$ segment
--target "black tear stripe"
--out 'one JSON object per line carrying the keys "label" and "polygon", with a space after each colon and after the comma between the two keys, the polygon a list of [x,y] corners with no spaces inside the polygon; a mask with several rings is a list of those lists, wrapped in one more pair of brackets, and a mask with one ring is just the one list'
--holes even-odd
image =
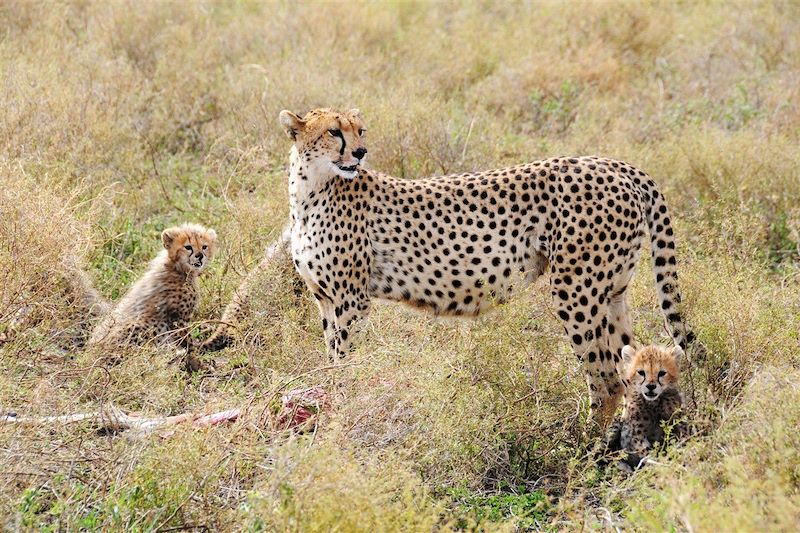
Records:
{"label": "black tear stripe", "polygon": [[336,130],[336,131],[333,136],[339,137],[341,141],[340,155],[344,155],[345,150],[346,146],[346,142],[342,132],[340,131],[342,130]]}

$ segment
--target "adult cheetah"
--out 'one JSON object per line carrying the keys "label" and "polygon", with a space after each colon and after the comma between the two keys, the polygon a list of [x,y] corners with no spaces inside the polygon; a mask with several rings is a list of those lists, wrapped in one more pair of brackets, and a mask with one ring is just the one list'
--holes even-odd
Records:
{"label": "adult cheetah", "polygon": [[[365,127],[358,110],[316,109],[302,117],[285,110],[280,113],[281,124],[292,141],[289,170],[290,224],[281,241],[290,247],[294,266],[317,300],[329,354],[334,358],[347,355],[354,322],[368,314],[372,297],[403,302],[439,315],[474,316],[508,297],[514,287],[531,282],[549,269],[551,290],[557,310],[585,374],[596,419],[605,426],[610,421],[624,388],[618,373],[621,347],[634,342],[624,295],[635,272],[646,227],[650,233],[656,282],[660,301],[675,344],[684,347],[694,339],[679,315],[674,235],[664,198],[648,175],[623,162],[597,157],[554,158],[496,170],[406,181],[363,168]],[[230,310],[232,316],[241,311],[244,295],[238,295]]]}

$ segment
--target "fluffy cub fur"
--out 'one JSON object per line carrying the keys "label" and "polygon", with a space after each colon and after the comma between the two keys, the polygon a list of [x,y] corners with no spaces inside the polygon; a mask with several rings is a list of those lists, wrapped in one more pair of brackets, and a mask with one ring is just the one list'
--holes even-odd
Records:
{"label": "fluffy cub fur", "polygon": [[[607,452],[625,451],[624,457],[618,465],[625,470],[636,468],[656,443],[663,442],[665,437],[664,427],[674,423],[684,402],[679,387],[680,368],[684,353],[680,347],[666,348],[655,346],[646,346],[637,350],[627,345],[622,350],[624,371],[623,378],[626,387],[624,415],[611,426],[607,435],[605,448]],[[681,423],[674,425],[674,431],[680,434],[684,431]]]}
{"label": "fluffy cub fur", "polygon": [[199,304],[198,277],[207,266],[214,254],[217,236],[215,231],[195,224],[186,224],[166,229],[161,235],[164,248],[151,263],[148,270],[125,295],[110,314],[95,327],[89,345],[143,344],[149,342],[188,345],[188,335],[186,329]]}

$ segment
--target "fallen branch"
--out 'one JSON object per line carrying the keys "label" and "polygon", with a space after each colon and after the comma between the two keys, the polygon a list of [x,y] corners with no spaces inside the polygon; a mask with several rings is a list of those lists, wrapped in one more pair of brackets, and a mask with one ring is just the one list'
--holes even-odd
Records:
{"label": "fallen branch", "polygon": [[98,412],[81,413],[68,415],[35,417],[21,416],[10,414],[0,417],[0,424],[14,424],[26,426],[35,426],[50,425],[63,426],[83,422],[96,424],[99,429],[116,432],[130,430],[137,434],[148,434],[162,428],[188,422],[195,427],[210,426],[236,420],[241,414],[241,409],[233,409],[207,414],[197,414],[187,413],[179,415],[163,417],[148,417],[127,414],[112,404],[104,405]]}
{"label": "fallen branch", "polygon": [[[0,417],[0,425],[9,424],[24,426],[54,426],[63,427],[71,424],[82,423],[93,424],[100,430],[111,432],[131,431],[127,435],[136,437],[151,434],[164,428],[189,422],[194,427],[206,427],[237,420],[246,409],[237,408],[206,414],[191,413],[162,417],[149,417],[127,414],[110,403],[102,406],[99,411],[66,415],[33,417],[29,416],[20,416],[15,413],[9,413]],[[319,386],[287,391],[282,397],[280,407],[268,414],[277,428],[302,432],[312,427],[316,427],[319,413],[330,408],[330,402],[326,391]],[[169,436],[171,432],[165,431],[160,436]],[[327,369],[336,367],[323,367]]]}

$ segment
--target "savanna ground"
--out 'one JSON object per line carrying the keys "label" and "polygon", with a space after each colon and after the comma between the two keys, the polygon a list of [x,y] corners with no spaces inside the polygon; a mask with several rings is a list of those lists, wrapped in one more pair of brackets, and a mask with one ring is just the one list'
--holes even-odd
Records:
{"label": "savanna ground", "polygon": [[[1,3],[0,12],[0,400],[1,410],[41,416],[92,410],[105,403],[153,416],[243,406],[246,414],[234,424],[141,438],[99,433],[87,425],[32,427],[0,424],[0,508],[5,529],[195,529],[305,531],[564,530],[790,531],[800,522],[800,94],[800,3],[760,2],[334,4],[168,3]],[[346,365],[327,370],[321,330],[311,298],[295,291],[289,271],[279,266],[264,275],[253,318],[242,326],[240,343],[213,356],[217,367],[205,373],[187,375],[167,349],[147,348],[118,353],[121,364],[106,365],[108,354],[77,349],[80,322],[91,322],[67,281],[73,268],[83,267],[101,293],[115,300],[127,289],[159,248],[158,232],[176,222],[195,221],[217,228],[224,248],[205,277],[197,334],[202,336],[287,218],[286,166],[289,144],[276,121],[281,108],[303,111],[317,106],[360,107],[367,123],[371,167],[406,177],[484,169],[558,155],[597,154],[624,159],[647,171],[661,184],[675,216],[684,311],[710,354],[682,379],[697,435],[629,478],[592,463],[586,389],[542,281],[487,317],[469,322],[438,321],[395,306],[377,306]],[[313,432],[280,430],[272,414],[287,388],[325,386],[333,401]],[[632,291],[633,316],[639,341],[668,343],[645,258]]]}

